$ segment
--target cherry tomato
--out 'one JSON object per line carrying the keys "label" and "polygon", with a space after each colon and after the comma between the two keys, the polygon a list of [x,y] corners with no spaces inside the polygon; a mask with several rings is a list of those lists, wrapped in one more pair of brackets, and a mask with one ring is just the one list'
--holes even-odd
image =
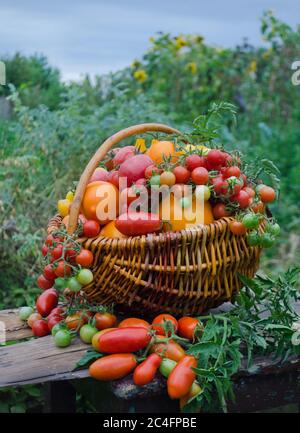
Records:
{"label": "cherry tomato", "polygon": [[57,263],[55,268],[54,269],[55,275],[59,277],[64,277],[69,276],[72,272],[72,267],[66,263],[62,260]]}
{"label": "cherry tomato", "polygon": [[80,336],[81,340],[85,343],[90,344],[92,341],[93,336],[98,332],[97,328],[89,324],[86,324],[82,326],[80,330]]}
{"label": "cherry tomato", "polygon": [[51,331],[51,335],[53,336],[60,330],[61,330],[65,329],[65,325],[60,322],[56,324],[52,327]]}
{"label": "cherry tomato", "polygon": [[78,251],[74,248],[72,244],[71,243],[67,245],[65,252],[65,259],[69,260],[70,262],[74,262],[76,258],[77,254],[78,256]]}
{"label": "cherry tomato", "polygon": [[37,299],[36,304],[36,308],[39,314],[40,314],[44,317],[49,315],[52,310],[57,306],[58,302],[58,292],[54,289],[46,289]]}
{"label": "cherry tomato", "polygon": [[229,227],[230,229],[233,234],[238,236],[246,234],[247,230],[243,223],[239,221],[231,221]]}
{"label": "cherry tomato", "polygon": [[40,275],[37,279],[37,283],[38,287],[44,290],[50,289],[53,285],[54,284],[54,280],[48,280],[44,275]]}
{"label": "cherry tomato", "polygon": [[260,237],[259,244],[264,248],[269,248],[273,246],[275,242],[275,240],[270,233],[263,233]]}
{"label": "cherry tomato", "polygon": [[94,256],[92,252],[91,251],[86,249],[82,249],[78,255],[76,257],[76,263],[86,268],[89,268],[93,263]]}
{"label": "cherry tomato", "polygon": [[178,324],[178,334],[182,337],[186,338],[192,341],[194,339],[194,335],[196,327],[199,326],[199,322],[196,318],[190,317],[186,316],[188,317],[183,317],[179,319]]}
{"label": "cherry tomato", "polygon": [[220,203],[215,204],[215,205],[212,210],[214,218],[217,219],[218,219],[230,216],[231,214],[231,212],[230,211],[226,209],[226,207],[224,203],[218,202]]}
{"label": "cherry tomato", "polygon": [[173,169],[173,174],[174,174],[176,179],[176,183],[185,184],[189,181],[191,173],[190,172],[186,167],[182,166],[178,166]]}
{"label": "cherry tomato", "polygon": [[22,321],[26,321],[34,312],[33,308],[28,306],[23,306],[25,307],[21,307],[19,311],[19,317]]}
{"label": "cherry tomato", "polygon": [[146,347],[149,343],[151,339],[151,336],[147,330],[144,328],[131,327],[133,328],[118,328],[102,335],[99,338],[99,348],[101,352],[108,353],[128,353],[135,352]]}
{"label": "cherry tomato", "polygon": [[251,198],[254,198],[255,196],[255,190],[252,188],[247,186],[242,189],[242,190],[246,192]]}
{"label": "cherry tomato", "polygon": [[280,224],[276,223],[271,224],[269,222],[266,228],[266,231],[270,233],[272,235],[276,237],[279,236],[281,230],[279,225]]}
{"label": "cherry tomato", "polygon": [[197,367],[197,360],[192,356],[187,355],[179,361],[168,377],[167,384],[168,394],[171,399],[178,399],[186,395],[189,391],[196,377],[196,375],[192,369]]}
{"label": "cherry tomato", "polygon": [[100,331],[99,331],[95,334],[94,335],[92,339],[92,345],[95,350],[100,351],[99,346],[99,338],[102,334],[118,328],[107,328]]}
{"label": "cherry tomato", "polygon": [[151,325],[146,321],[142,319],[136,318],[127,318],[120,322],[118,326],[119,328],[136,327],[141,327],[146,329],[150,329]]}
{"label": "cherry tomato", "polygon": [[259,194],[260,198],[263,203],[270,203],[274,201],[276,197],[276,193],[274,189],[268,186],[263,186],[263,187],[259,189]]}
{"label": "cherry tomato", "polygon": [[162,361],[162,358],[158,355],[156,353],[152,353],[151,355],[147,357],[144,361],[135,368],[133,376],[133,380],[135,384],[139,386],[143,386],[149,383],[153,380],[158,369]]}
{"label": "cherry tomato", "polygon": [[61,307],[57,307],[53,309],[52,310],[50,313],[49,317],[53,315],[59,316],[63,316],[64,312],[64,309]]}
{"label": "cherry tomato", "polygon": [[194,169],[191,174],[191,177],[194,183],[198,185],[203,185],[207,183],[209,179],[209,174],[206,168],[202,167],[198,167]]}
{"label": "cherry tomato", "polygon": [[83,235],[84,237],[88,237],[90,238],[98,236],[98,235],[100,232],[100,225],[97,221],[93,220],[87,220],[83,225]]}
{"label": "cherry tomato", "polygon": [[163,171],[157,167],[158,166],[152,165],[151,165],[147,167],[145,171],[145,175],[144,175],[146,179],[150,179],[153,176],[161,173]]}
{"label": "cherry tomato", "polygon": [[54,237],[50,234],[46,237],[45,244],[45,245],[49,247],[50,246],[52,246],[54,241]]}
{"label": "cherry tomato", "polygon": [[189,171],[193,171],[195,168],[200,167],[205,167],[206,169],[207,163],[207,159],[204,157],[194,154],[187,156],[186,160],[185,158],[185,163],[186,167]]}
{"label": "cherry tomato", "polygon": [[65,322],[67,326],[70,330],[74,330],[78,329],[85,324],[85,322],[83,318],[81,313],[77,312],[78,313],[75,313],[66,317]]}
{"label": "cherry tomato", "polygon": [[72,340],[70,332],[69,332],[66,330],[60,329],[55,333],[54,338],[55,345],[58,347],[66,347],[70,345]]}
{"label": "cherry tomato", "polygon": [[247,228],[245,229],[257,229],[259,225],[259,218],[257,214],[253,213],[248,213],[243,216],[242,221],[243,225]]}
{"label": "cherry tomato", "polygon": [[164,171],[160,176],[160,185],[162,185],[173,186],[176,182],[176,178],[175,174],[170,171]]}
{"label": "cherry tomato", "polygon": [[224,176],[226,178],[228,178],[233,176],[239,178],[241,174],[241,171],[239,167],[237,166],[230,166],[225,169]]}
{"label": "cherry tomato", "polygon": [[151,187],[156,187],[160,185],[160,175],[158,174],[153,175],[149,180],[149,183]]}
{"label": "cherry tomato", "polygon": [[124,377],[133,371],[137,365],[136,359],[134,355],[130,353],[116,354],[110,355],[98,359],[90,365],[89,370],[90,376],[96,379],[103,381],[109,381],[119,379]]}
{"label": "cherry tomato", "polygon": [[43,256],[45,257],[47,255],[48,251],[48,247],[44,244],[42,247],[41,251]]}
{"label": "cherry tomato", "polygon": [[251,206],[251,210],[252,209],[254,213],[259,213],[263,214],[265,210],[265,204],[260,201],[256,203],[255,203]]}
{"label": "cherry tomato", "polygon": [[82,288],[82,286],[78,280],[74,277],[71,277],[68,281],[68,288],[70,292],[75,293],[79,292]]}
{"label": "cherry tomato", "polygon": [[53,259],[53,260],[57,260],[61,258],[63,253],[63,246],[61,244],[57,244],[50,252],[50,254]]}
{"label": "cherry tomato", "polygon": [[50,331],[52,331],[53,327],[59,323],[63,320],[62,316],[53,314],[50,314],[50,315],[47,320],[47,324]]}
{"label": "cherry tomato", "polygon": [[228,183],[223,177],[219,175],[212,179],[213,188],[216,195],[226,195],[228,191],[228,187],[229,187]]}
{"label": "cherry tomato", "polygon": [[44,320],[35,320],[32,325],[32,331],[34,335],[38,337],[42,337],[48,335],[50,332],[46,321]]}
{"label": "cherry tomato", "polygon": [[152,327],[154,331],[155,331],[157,335],[166,335],[165,332],[164,326],[166,322],[170,322],[173,326],[175,334],[178,328],[178,323],[177,321],[172,315],[168,314],[160,314],[153,319],[152,323]]}
{"label": "cherry tomato", "polygon": [[84,286],[92,282],[93,280],[93,272],[88,269],[81,269],[76,276],[77,281]]}
{"label": "cherry tomato", "polygon": [[49,281],[56,279],[56,274],[55,274],[53,266],[51,264],[47,264],[49,265],[46,265],[44,269],[44,273],[43,273],[46,279],[51,280]]}
{"label": "cherry tomato", "polygon": [[247,241],[249,246],[256,246],[260,244],[260,236],[255,232],[250,232],[247,236]]}
{"label": "cherry tomato", "polygon": [[[169,340],[167,343],[163,342],[154,344],[150,349],[150,353],[156,353],[162,356],[177,362],[185,356],[185,351],[178,343],[173,340]],[[156,340],[162,340],[166,337],[160,335],[156,335]]]}
{"label": "cherry tomato", "polygon": [[242,189],[239,193],[231,197],[231,201],[236,202],[238,203],[241,209],[247,208],[251,203],[251,199],[247,193],[243,190]]}
{"label": "cherry tomato", "polygon": [[210,188],[206,185],[197,185],[195,191],[195,197],[205,201],[208,201],[211,195],[211,193]]}
{"label": "cherry tomato", "polygon": [[28,325],[31,329],[32,327],[34,322],[38,320],[41,320],[42,318],[42,316],[38,313],[33,313],[28,317],[27,322]]}
{"label": "cherry tomato", "polygon": [[226,158],[225,154],[221,151],[217,149],[212,149],[214,150],[210,150],[207,155],[207,160],[210,166],[210,167],[215,168],[225,165],[226,159]]}

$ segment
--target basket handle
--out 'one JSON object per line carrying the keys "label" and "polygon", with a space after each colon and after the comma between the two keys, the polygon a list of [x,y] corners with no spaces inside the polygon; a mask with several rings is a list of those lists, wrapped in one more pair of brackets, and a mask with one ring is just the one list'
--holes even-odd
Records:
{"label": "basket handle", "polygon": [[163,124],[155,123],[145,123],[136,125],[123,129],[105,140],[96,152],[87,165],[81,176],[77,186],[73,202],[71,204],[69,221],[68,226],[68,233],[71,234],[76,230],[78,222],[78,218],[81,204],[87,184],[94,171],[98,165],[103,159],[111,148],[122,140],[131,136],[148,132],[162,132],[168,134],[182,134],[178,130]]}

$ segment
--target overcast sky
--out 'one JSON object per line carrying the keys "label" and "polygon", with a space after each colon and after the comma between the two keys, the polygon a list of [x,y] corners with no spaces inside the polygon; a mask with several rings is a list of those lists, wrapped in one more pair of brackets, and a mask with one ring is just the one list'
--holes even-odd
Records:
{"label": "overcast sky", "polygon": [[259,20],[264,10],[272,9],[278,17],[293,26],[300,23],[300,0],[92,0],[52,0],[48,1],[36,0],[0,0],[0,59],[2,54],[12,54],[20,50],[23,54],[44,53],[52,64],[61,70],[63,79],[78,79],[86,73],[93,75],[117,70],[130,64],[133,59],[140,57],[149,46],[149,37],[160,31],[170,32],[173,36],[180,33],[197,33],[203,35],[208,43],[226,46],[233,46],[241,42],[243,37],[248,37],[250,43],[257,45],[261,43]]}

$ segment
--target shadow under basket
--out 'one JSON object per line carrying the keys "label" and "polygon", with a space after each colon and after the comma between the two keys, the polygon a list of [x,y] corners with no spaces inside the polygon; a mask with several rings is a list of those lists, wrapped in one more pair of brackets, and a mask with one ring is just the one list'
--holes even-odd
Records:
{"label": "shadow under basket", "polygon": [[[83,289],[89,299],[100,304],[109,304],[113,303],[140,314],[168,312],[178,316],[185,314],[196,315],[229,300],[242,286],[238,274],[253,277],[258,268],[261,248],[247,246],[246,236],[234,236],[228,227],[232,218],[224,218],[207,225],[197,226],[177,232],[168,232],[124,239],[114,239],[102,237],[80,239],[84,248],[91,250],[94,255],[94,262],[91,269],[94,275],[94,281]],[[86,187],[93,172],[114,145],[129,137],[147,132],[160,132],[173,135],[181,135],[180,131],[166,125],[154,123],[135,125],[118,132],[104,141],[87,165],[78,183],[70,211],[68,230],[69,234],[74,233],[77,227],[80,208]],[[49,233],[58,228],[62,219],[57,216],[50,220],[48,227]],[[258,229],[262,232],[264,228],[263,221]]]}

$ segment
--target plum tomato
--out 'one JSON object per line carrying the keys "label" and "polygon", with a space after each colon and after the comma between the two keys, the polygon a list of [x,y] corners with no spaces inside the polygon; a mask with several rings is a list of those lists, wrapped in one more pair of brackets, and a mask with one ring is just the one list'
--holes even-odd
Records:
{"label": "plum tomato", "polygon": [[58,292],[54,289],[47,289],[37,298],[36,303],[36,308],[39,314],[40,314],[44,317],[48,316],[55,307],[57,306],[58,302],[58,297],[59,299]]}
{"label": "plum tomato", "polygon": [[134,318],[130,317],[121,321],[118,326],[119,328],[132,327],[142,327],[146,329],[150,329],[151,325],[146,321],[142,319],[138,318]]}
{"label": "plum tomato", "polygon": [[53,327],[55,326],[63,320],[63,319],[60,315],[50,314],[47,319],[47,324],[50,331],[52,331]]}

